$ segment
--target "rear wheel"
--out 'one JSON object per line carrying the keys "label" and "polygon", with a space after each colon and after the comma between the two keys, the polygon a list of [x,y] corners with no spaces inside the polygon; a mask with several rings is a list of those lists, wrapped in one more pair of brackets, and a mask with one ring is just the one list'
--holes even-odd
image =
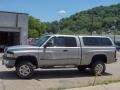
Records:
{"label": "rear wheel", "polygon": [[33,64],[31,62],[25,61],[23,62],[21,62],[21,63],[17,65],[16,70],[17,75],[21,78],[25,79],[29,78],[33,75],[34,71]]}
{"label": "rear wheel", "polygon": [[92,63],[91,68],[92,74],[97,76],[98,74],[98,76],[104,74],[106,67],[105,68],[105,63],[102,61],[96,61]]}

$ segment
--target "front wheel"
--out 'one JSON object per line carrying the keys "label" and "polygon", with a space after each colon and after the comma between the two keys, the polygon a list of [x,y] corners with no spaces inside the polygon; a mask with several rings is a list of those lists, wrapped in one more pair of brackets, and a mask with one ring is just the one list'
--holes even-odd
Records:
{"label": "front wheel", "polygon": [[30,62],[24,61],[26,62],[21,62],[21,63],[17,65],[16,70],[17,75],[21,78],[26,79],[30,78],[33,74],[34,72],[33,64]]}
{"label": "front wheel", "polygon": [[102,75],[105,71],[106,67],[105,68],[105,63],[101,61],[96,61],[92,63],[91,68],[92,74],[98,76]]}

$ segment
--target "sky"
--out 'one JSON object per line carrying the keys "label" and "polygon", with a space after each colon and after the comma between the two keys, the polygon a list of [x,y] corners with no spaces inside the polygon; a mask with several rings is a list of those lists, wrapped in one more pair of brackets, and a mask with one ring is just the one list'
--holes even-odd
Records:
{"label": "sky", "polygon": [[69,16],[74,14],[78,12],[90,9],[94,7],[101,6],[101,5],[104,6],[108,6],[113,4],[117,4],[120,3],[120,0],[0,0],[0,11],[16,12],[23,13],[28,13],[28,14],[33,16],[41,20],[42,21],[47,22],[51,22],[56,20],[60,20],[62,18],[69,17]]}

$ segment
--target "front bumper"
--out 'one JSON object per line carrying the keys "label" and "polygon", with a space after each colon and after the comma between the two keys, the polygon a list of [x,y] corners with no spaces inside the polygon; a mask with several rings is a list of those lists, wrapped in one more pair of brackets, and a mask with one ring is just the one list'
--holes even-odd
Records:
{"label": "front bumper", "polygon": [[13,68],[15,65],[15,59],[14,58],[6,57],[4,54],[3,57],[2,64],[6,66],[8,68]]}

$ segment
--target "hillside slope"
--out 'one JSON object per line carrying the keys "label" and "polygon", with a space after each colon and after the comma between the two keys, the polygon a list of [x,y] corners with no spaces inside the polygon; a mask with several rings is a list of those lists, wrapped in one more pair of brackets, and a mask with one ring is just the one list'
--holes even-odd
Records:
{"label": "hillside slope", "polygon": [[95,33],[99,34],[106,33],[114,33],[114,31],[118,34],[120,35],[120,4],[116,4],[118,5],[105,6],[101,6],[90,9],[85,11],[79,12],[75,14],[70,16],[71,17],[64,18],[59,21],[49,22],[42,22],[39,20],[31,16],[29,18],[29,37],[38,37],[45,33],[54,33],[71,34],[90,34]]}

